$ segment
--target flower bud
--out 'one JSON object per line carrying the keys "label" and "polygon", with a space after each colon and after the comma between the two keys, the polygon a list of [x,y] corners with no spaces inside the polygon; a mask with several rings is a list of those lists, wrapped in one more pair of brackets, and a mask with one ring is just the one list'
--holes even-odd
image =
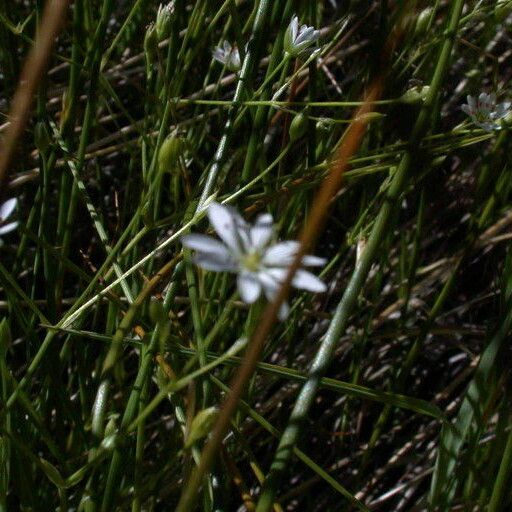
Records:
{"label": "flower bud", "polygon": [[502,23],[512,12],[512,3],[508,0],[498,0],[495,6],[494,11],[494,15],[498,23]]}
{"label": "flower bud", "polygon": [[105,429],[104,437],[106,438],[114,435],[117,431],[117,420],[119,416],[118,414],[111,414],[106,426]]}
{"label": "flower bud", "polygon": [[426,33],[432,16],[434,11],[433,7],[427,7],[419,13],[418,17],[417,17],[415,25],[414,34],[416,37],[420,37]]}
{"label": "flower bud", "polygon": [[306,133],[308,125],[308,119],[302,112],[297,114],[296,114],[290,125],[289,129],[289,133],[290,141],[293,142],[300,138]]}
{"label": "flower bud", "polygon": [[144,46],[145,56],[147,61],[150,66],[157,60],[158,42],[158,38],[156,30],[154,23],[152,23],[147,27],[144,42]]}
{"label": "flower bud", "polygon": [[175,8],[173,0],[166,5],[167,6],[160,5],[158,9],[156,21],[156,29],[157,37],[159,42],[163,40],[169,36],[171,25],[172,16]]}
{"label": "flower bud", "polygon": [[209,408],[201,410],[194,418],[191,423],[190,431],[185,444],[185,449],[189,448],[196,442],[209,434],[218,416],[219,412],[218,407],[209,407]]}
{"label": "flower bud", "polygon": [[104,437],[100,444],[101,448],[102,448],[107,451],[112,451],[120,446],[120,442],[119,438],[117,434],[111,434],[111,435]]}
{"label": "flower bud", "polygon": [[154,323],[159,325],[167,323],[168,317],[165,312],[161,301],[154,299],[152,299],[149,306],[149,314],[151,319]]}
{"label": "flower bud", "polygon": [[162,173],[167,172],[171,173],[178,167],[179,159],[182,153],[183,147],[183,140],[175,133],[171,133],[163,142],[158,154],[158,170]]}
{"label": "flower bud", "polygon": [[424,86],[420,87],[414,87],[405,92],[399,99],[400,103],[411,104],[419,103],[425,100],[430,90],[430,86]]}

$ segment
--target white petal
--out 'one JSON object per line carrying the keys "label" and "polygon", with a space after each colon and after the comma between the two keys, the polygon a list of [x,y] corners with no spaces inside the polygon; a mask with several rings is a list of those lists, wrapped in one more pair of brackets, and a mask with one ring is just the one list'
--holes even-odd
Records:
{"label": "white petal", "polygon": [[18,222],[13,222],[11,223],[10,223],[0,227],[0,236],[8,233],[14,230],[15,230],[18,225]]}
{"label": "white petal", "polygon": [[326,291],[327,287],[318,277],[311,273],[307,271],[299,269],[295,274],[293,279],[292,284],[295,288],[302,289],[317,293]]}
{"label": "white petal", "polygon": [[238,290],[243,301],[248,304],[252,304],[257,300],[261,293],[261,285],[255,275],[245,272],[239,274],[237,280],[237,284]]}
{"label": "white petal", "polygon": [[184,246],[190,249],[206,253],[222,258],[230,258],[231,254],[227,247],[219,241],[209,236],[198,234],[189,234],[182,237],[181,241]]}
{"label": "white petal", "polygon": [[295,16],[293,16],[290,24],[291,38],[291,42],[294,43],[298,33],[298,18],[295,14]]}
{"label": "white petal", "polygon": [[302,265],[305,266],[322,266],[326,264],[327,260],[324,258],[319,257],[311,255],[305,255],[302,260]]}
{"label": "white petal", "polygon": [[279,280],[275,277],[266,269],[258,272],[258,279],[262,285],[266,296],[268,300],[272,300],[270,297],[274,296],[278,289],[280,284]]}
{"label": "white petal", "polygon": [[[272,302],[275,300],[279,287],[279,285],[274,280],[271,276],[260,273],[258,277],[263,286],[263,290],[268,302]],[[280,306],[278,314],[278,319],[282,321],[286,319],[289,313],[290,307],[286,301]]]}
{"label": "white petal", "polygon": [[472,116],[473,116],[473,112],[468,104],[464,104],[461,106],[461,110],[467,114],[467,115]]}
{"label": "white petal", "polygon": [[255,224],[250,228],[250,234],[251,244],[253,248],[261,249],[266,245],[272,236],[273,230],[273,220],[272,215],[268,214],[262,214],[257,217]]}
{"label": "white petal", "polygon": [[218,272],[228,271],[229,272],[235,272],[237,269],[237,265],[230,259],[224,259],[220,257],[209,254],[203,253],[195,253],[192,259],[195,264],[202,268],[206,270]]}
{"label": "white petal", "polygon": [[298,241],[284,241],[276,244],[268,248],[263,257],[262,261],[264,265],[281,267],[290,265],[298,249],[299,245]]}
{"label": "white petal", "polygon": [[285,301],[280,307],[278,314],[278,318],[280,321],[284,321],[288,316],[290,311],[290,308],[287,302]]}
{"label": "white petal", "polygon": [[470,109],[470,110],[474,111],[476,108],[476,101],[474,97],[469,95],[467,97],[467,102]]}
{"label": "white petal", "polygon": [[263,273],[265,273],[271,277],[277,285],[278,287],[284,281],[288,273],[289,269],[288,265],[287,267],[282,267],[268,268],[263,271]]}
{"label": "white petal", "polygon": [[303,25],[299,34],[296,41],[296,45],[300,45],[305,42],[312,42],[312,38],[315,31],[313,27],[309,27],[305,25]]}
{"label": "white petal", "polygon": [[223,64],[227,63],[226,62],[226,58],[225,54],[222,49],[221,49],[217,47],[213,50],[212,55],[215,60]]}
{"label": "white petal", "polygon": [[15,208],[17,203],[17,198],[11,198],[3,203],[0,207],[0,221],[2,221],[6,219],[11,215]]}
{"label": "white petal", "polygon": [[208,208],[207,213],[211,224],[219,236],[229,248],[233,250],[237,254],[243,253],[243,247],[241,247],[239,240],[237,224],[236,220],[233,215],[232,210],[218,203],[212,202]]}

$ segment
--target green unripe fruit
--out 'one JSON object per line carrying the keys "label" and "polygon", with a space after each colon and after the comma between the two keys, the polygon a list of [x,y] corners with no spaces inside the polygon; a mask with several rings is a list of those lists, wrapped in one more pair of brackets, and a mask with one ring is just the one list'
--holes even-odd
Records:
{"label": "green unripe fruit", "polygon": [[306,133],[308,125],[308,118],[302,113],[298,113],[294,118],[290,124],[289,133],[290,141],[293,142],[300,138]]}

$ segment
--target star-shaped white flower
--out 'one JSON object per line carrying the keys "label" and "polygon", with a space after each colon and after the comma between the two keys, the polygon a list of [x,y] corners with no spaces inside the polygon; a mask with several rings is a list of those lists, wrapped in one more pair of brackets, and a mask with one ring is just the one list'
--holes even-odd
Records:
{"label": "star-shaped white flower", "polygon": [[[272,216],[268,213],[259,215],[253,225],[248,224],[235,209],[212,202],[207,211],[210,222],[222,241],[200,234],[190,234],[183,237],[182,242],[184,246],[195,251],[193,261],[199,266],[207,270],[219,272],[225,271],[237,274],[237,287],[242,300],[249,304],[254,303],[263,293],[269,301],[274,300],[280,287],[297,252],[299,245],[298,241],[271,242],[274,233]],[[320,279],[310,272],[301,268],[296,271],[291,286],[313,292],[325,292],[326,286]],[[315,256],[305,255],[302,260],[302,265],[306,267],[324,265],[327,260]],[[279,313],[279,318],[284,319],[288,315],[289,307],[285,302]]]}
{"label": "star-shaped white flower", "polygon": [[215,48],[212,53],[214,59],[219,62],[226,66],[229,71],[235,72],[239,71],[241,67],[241,63],[239,51],[236,45],[232,46],[228,41],[224,41],[221,46]]}
{"label": "star-shaped white flower", "polygon": [[320,31],[314,29],[314,27],[305,25],[299,26],[298,16],[293,16],[284,36],[284,48],[287,53],[294,57],[305,56],[313,50],[310,46],[314,45],[320,36]]}
{"label": "star-shaped white flower", "polygon": [[[14,230],[18,226],[18,222],[16,221],[8,223],[4,222],[12,215],[16,207],[17,203],[17,198],[11,198],[6,201],[0,205],[0,236],[4,235]],[[0,245],[2,245],[2,242],[0,238]]]}
{"label": "star-shaped white flower", "polygon": [[481,93],[478,98],[468,95],[467,98],[467,104],[463,104],[461,108],[472,120],[476,125],[489,132],[503,128],[499,121],[507,116],[510,110],[511,102],[496,103],[496,94],[491,94]]}

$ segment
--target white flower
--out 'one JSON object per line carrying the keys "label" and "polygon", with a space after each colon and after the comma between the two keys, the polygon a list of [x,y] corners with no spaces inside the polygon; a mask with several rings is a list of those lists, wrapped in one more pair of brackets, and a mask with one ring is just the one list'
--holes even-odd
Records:
{"label": "white flower", "polygon": [[478,126],[487,131],[500,130],[502,127],[499,121],[507,116],[509,112],[511,104],[510,102],[496,103],[496,94],[491,94],[481,93],[478,98],[468,95],[467,98],[467,104],[462,105],[462,110],[471,117],[473,122]]}
{"label": "white flower", "polygon": [[[17,198],[11,198],[0,205],[0,236],[4,235],[16,229],[18,222],[14,221],[15,222],[5,223],[5,222],[11,215],[14,211],[16,207],[17,203]],[[0,238],[0,245],[2,245],[2,242]]]}
{"label": "white flower", "polygon": [[298,16],[293,16],[284,36],[284,48],[287,53],[294,57],[302,56],[312,51],[311,46],[320,38],[320,31],[306,25],[299,26]]}
{"label": "white flower", "polygon": [[212,53],[214,59],[219,62],[226,66],[227,69],[233,72],[240,71],[241,63],[239,51],[236,45],[232,47],[228,41],[224,41],[221,46],[215,48]]}
{"label": "white flower", "polygon": [[[270,243],[274,233],[272,216],[268,214],[260,214],[253,225],[248,224],[233,208],[224,206],[214,202],[208,208],[207,212],[210,222],[222,241],[200,234],[190,234],[183,237],[182,242],[184,246],[195,251],[193,259],[197,265],[207,270],[220,272],[225,271],[238,274],[237,281],[238,290],[243,301],[252,305],[263,292],[269,302],[274,300],[280,287],[297,252],[300,244],[296,241]],[[298,269],[292,281],[293,287],[314,292],[324,292],[327,286],[315,275],[303,269]],[[322,266],[326,262],[323,258],[307,255],[302,258],[302,266]],[[283,319],[288,315],[289,307],[285,302],[279,313],[279,318]]]}

